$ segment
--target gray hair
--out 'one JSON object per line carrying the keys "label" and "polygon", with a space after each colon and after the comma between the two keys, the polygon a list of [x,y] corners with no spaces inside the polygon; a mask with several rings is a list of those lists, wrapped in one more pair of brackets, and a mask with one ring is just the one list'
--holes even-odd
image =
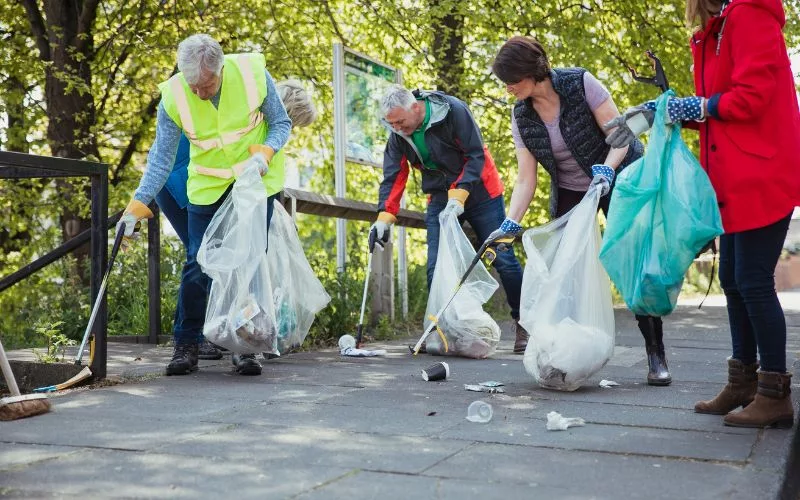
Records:
{"label": "gray hair", "polygon": [[407,110],[417,101],[412,92],[398,84],[393,84],[387,88],[381,101],[381,108],[382,116],[384,117],[393,109],[398,107]]}
{"label": "gray hair", "polygon": [[190,85],[198,83],[204,72],[211,72],[216,75],[220,74],[222,70],[224,59],[224,54],[220,45],[215,39],[208,35],[204,34],[196,34],[186,38],[178,45],[177,58],[178,70],[183,73],[185,79]]}
{"label": "gray hair", "polygon": [[303,127],[311,125],[317,119],[317,111],[312,100],[310,93],[306,91],[303,85],[300,81],[294,79],[290,79],[276,83],[276,88],[279,96],[292,122],[292,127]]}

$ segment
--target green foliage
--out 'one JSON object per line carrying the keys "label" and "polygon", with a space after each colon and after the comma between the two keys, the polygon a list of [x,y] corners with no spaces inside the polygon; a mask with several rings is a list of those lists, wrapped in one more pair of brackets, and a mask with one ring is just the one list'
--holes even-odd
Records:
{"label": "green foliage", "polygon": [[[489,70],[494,55],[508,36],[531,34],[542,40],[554,66],[584,66],[607,85],[619,109],[656,97],[656,88],[632,82],[625,65],[632,65],[645,75],[651,71],[643,50],[651,48],[661,57],[670,82],[680,96],[692,93],[688,40],[691,30],[682,23],[684,0],[664,0],[656,6],[636,0],[604,0],[521,2],[514,0],[273,0],[199,2],[99,0],[87,30],[70,39],[57,38],[67,27],[48,17],[43,4],[57,0],[31,0],[44,14],[46,40],[35,32],[21,1],[0,0],[0,148],[49,155],[58,153],[65,126],[58,124],[64,97],[90,96],[91,109],[74,110],[73,148],[109,165],[111,214],[125,206],[139,180],[153,135],[159,84],[174,72],[177,42],[191,33],[206,32],[219,39],[226,52],[261,51],[275,80],[294,77],[313,83],[320,117],[313,126],[295,131],[286,149],[290,164],[297,166],[309,190],[333,195],[332,43],[339,42],[402,70],[407,87],[456,89],[472,110],[506,185],[506,202],[510,197],[516,175],[516,159],[510,135],[511,98]],[[68,196],[51,181],[0,181],[0,275],[7,275],[58,245],[62,237],[59,215],[65,207],[86,216],[89,204],[84,181],[69,181],[76,196]],[[63,322],[62,332],[71,339],[81,336],[89,311],[88,292],[71,259],[58,262],[0,294],[0,330],[9,345],[39,344],[33,325],[41,318]],[[331,219],[302,215],[298,222],[306,253],[333,299],[312,328],[311,342],[327,342],[355,329],[363,280],[367,222],[348,222],[348,267],[340,276],[333,267],[335,227]],[[146,258],[142,244],[121,258],[109,284],[110,329],[115,335],[146,332]],[[409,329],[419,329],[426,303],[424,230],[409,230]],[[162,328],[169,332],[182,257],[176,245],[165,241],[162,266]],[[347,197],[376,202],[381,170],[350,163],[347,168]],[[522,223],[529,228],[546,222],[549,179],[540,168],[536,196]],[[786,37],[790,48],[800,45],[800,0],[784,1],[787,14]],[[408,180],[408,208],[424,211],[425,203],[416,174]],[[64,54],[80,63],[81,73],[41,54],[64,42]],[[504,301],[499,293],[489,308],[502,316]],[[686,131],[687,144],[696,145],[696,135]],[[63,95],[46,88],[57,83]]]}
{"label": "green foliage", "polygon": [[66,347],[77,344],[74,340],[70,339],[60,331],[63,321],[52,322],[42,320],[35,326],[35,332],[45,338],[46,342],[46,349],[43,354],[36,350],[34,352],[38,361],[45,363],[52,363],[63,362],[65,355]]}

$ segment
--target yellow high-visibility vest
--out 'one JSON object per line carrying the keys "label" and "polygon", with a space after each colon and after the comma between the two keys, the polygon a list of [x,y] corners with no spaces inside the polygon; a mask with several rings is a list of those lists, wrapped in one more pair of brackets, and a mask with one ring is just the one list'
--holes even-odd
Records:
{"label": "yellow high-visibility vest", "polygon": [[[192,92],[181,72],[159,85],[162,95],[162,102],[168,115],[183,131],[190,143],[190,162],[188,168],[187,194],[190,203],[197,205],[210,205],[218,200],[245,166],[249,157],[248,147],[252,144],[263,144],[267,136],[268,126],[261,111],[262,104],[267,95],[265,60],[263,54],[227,54],[224,59],[220,97],[217,109],[209,100],[202,100]],[[283,151],[278,151],[269,163],[269,171],[262,179],[269,196],[282,190],[285,175]]]}

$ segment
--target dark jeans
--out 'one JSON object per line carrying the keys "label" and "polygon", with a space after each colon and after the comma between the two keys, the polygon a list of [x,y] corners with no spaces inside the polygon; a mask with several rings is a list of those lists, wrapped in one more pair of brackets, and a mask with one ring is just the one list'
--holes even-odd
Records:
{"label": "dark jeans", "polygon": [[[487,239],[490,234],[500,226],[505,218],[505,213],[503,197],[499,196],[469,207],[459,219],[468,221],[481,243]],[[511,316],[515,319],[519,319],[519,309],[522,279],[522,269],[514,254],[513,248],[499,253],[493,264],[499,275],[507,297],[507,301],[511,309]],[[446,201],[429,203],[426,212],[427,240],[428,251],[427,268],[427,281],[429,291],[431,286],[437,259],[440,234],[439,215],[446,205]]]}
{"label": "dark jeans", "polygon": [[[662,319],[659,317],[653,317],[641,315],[635,315],[640,330],[645,340],[646,345],[650,346],[654,346],[662,343],[661,333],[662,331]],[[564,188],[558,188],[558,194],[557,217],[564,215],[581,202],[586,192],[569,190]],[[610,193],[600,198],[598,209],[602,211],[606,217],[608,216],[610,199]],[[650,320],[652,317],[652,327]]]}
{"label": "dark jeans", "polygon": [[165,186],[156,196],[156,203],[169,221],[184,246],[188,247],[189,242],[188,233],[188,212],[187,208],[182,208],[167,188]]}
{"label": "dark jeans", "polygon": [[733,358],[747,364],[755,363],[759,355],[761,370],[782,373],[786,372],[786,326],[784,314],[775,290],[774,272],[788,230],[790,215],[770,225],[760,228],[737,233],[725,234],[720,237],[720,260],[719,279],[727,299],[727,305],[732,341]]}
{"label": "dark jeans", "polygon": [[[186,262],[183,268],[178,297],[173,334],[175,344],[186,343],[192,344],[202,342],[203,338],[203,327],[210,284],[210,278],[203,273],[196,259],[204,234],[216,212],[230,193],[230,189],[215,203],[211,205],[194,205],[190,203],[187,207],[187,218],[188,240]],[[273,202],[277,195],[269,196],[268,203],[267,228],[268,230],[273,211]]]}

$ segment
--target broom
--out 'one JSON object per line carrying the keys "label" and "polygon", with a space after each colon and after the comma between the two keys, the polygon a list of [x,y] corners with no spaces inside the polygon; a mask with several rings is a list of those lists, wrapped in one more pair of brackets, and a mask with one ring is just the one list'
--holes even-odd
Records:
{"label": "broom", "polygon": [[0,366],[7,384],[13,396],[0,399],[0,421],[8,421],[36,415],[48,412],[50,409],[50,403],[45,394],[39,394],[21,395],[1,342],[0,345]]}

